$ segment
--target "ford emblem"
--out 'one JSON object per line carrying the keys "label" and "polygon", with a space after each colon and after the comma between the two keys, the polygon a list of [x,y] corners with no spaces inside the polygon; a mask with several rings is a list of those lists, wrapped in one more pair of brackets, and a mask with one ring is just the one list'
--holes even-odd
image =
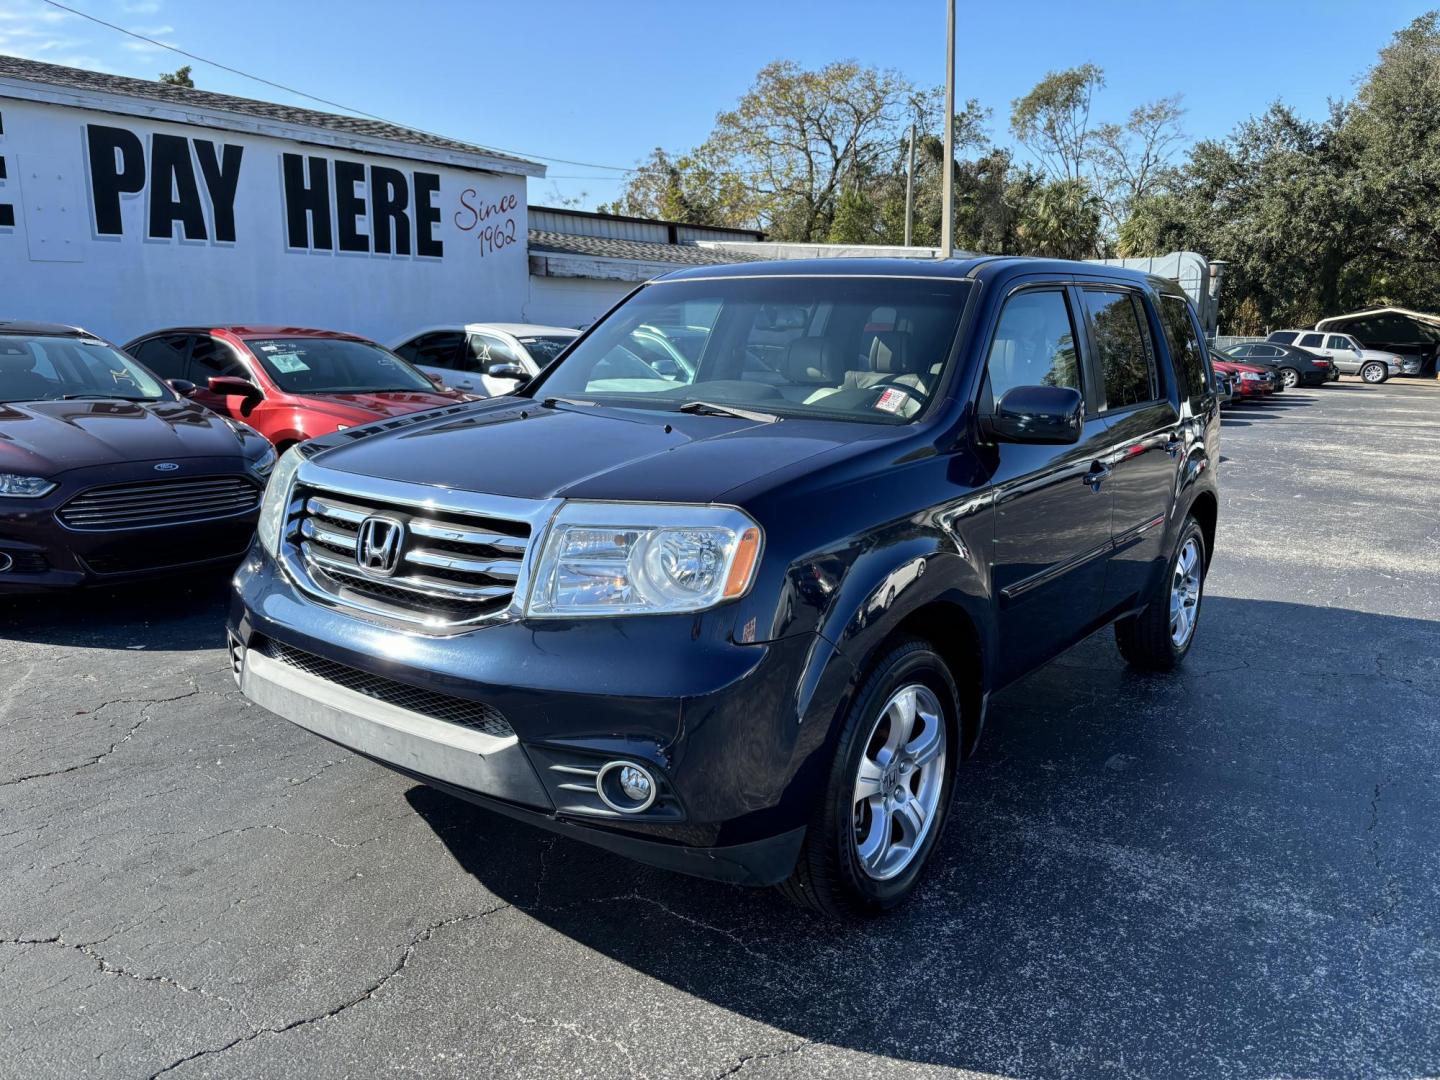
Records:
{"label": "ford emblem", "polygon": [[180,467],[179,464],[166,462],[153,465],[154,471],[167,472],[177,471]]}

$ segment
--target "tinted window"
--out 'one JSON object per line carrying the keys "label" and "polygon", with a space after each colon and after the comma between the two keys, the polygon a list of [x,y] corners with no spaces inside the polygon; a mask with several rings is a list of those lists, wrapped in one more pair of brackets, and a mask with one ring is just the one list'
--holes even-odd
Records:
{"label": "tinted window", "polygon": [[150,339],[130,350],[131,354],[146,367],[164,379],[178,379],[185,378],[185,362],[188,337],[184,335],[165,335],[160,337]]}
{"label": "tinted window", "polygon": [[1225,353],[1234,357],[1245,357],[1251,355],[1255,347],[1247,344],[1239,344],[1231,347],[1225,350]]}
{"label": "tinted window", "polygon": [[435,392],[434,384],[394,354],[372,343],[329,338],[297,339],[249,340],[248,346],[277,385],[288,393]]}
{"label": "tinted window", "polygon": [[1250,347],[1250,355],[1258,357],[1275,358],[1284,355],[1283,351],[1280,347],[1269,345],[1254,345]]}
{"label": "tinted window", "polygon": [[573,342],[574,336],[545,335],[518,339],[537,366],[543,367],[556,358],[556,356]]}
{"label": "tinted window", "polygon": [[1348,338],[1331,334],[1328,339],[1327,347],[1333,349],[1350,350],[1353,348],[1351,343]]}
{"label": "tinted window", "polygon": [[1298,343],[1300,346],[1308,348],[1313,347],[1320,347],[1323,340],[1323,335],[1316,333],[1312,333],[1302,336]]}
{"label": "tinted window", "polygon": [[1292,344],[1298,336],[1296,332],[1286,331],[1281,331],[1270,334],[1267,340],[1271,342],[1275,342],[1283,344]]}
{"label": "tinted window", "polygon": [[1104,381],[1107,409],[1117,409],[1156,398],[1153,360],[1138,298],[1130,292],[1086,289],[1084,293],[1089,311],[1096,349]]}
{"label": "tinted window", "polygon": [[1045,385],[1080,389],[1074,326],[1064,291],[1047,289],[1022,292],[1005,301],[987,359],[990,393],[997,402],[1006,391],[1016,386]]}
{"label": "tinted window", "polygon": [[[779,415],[894,424],[916,418],[943,382],[969,283],[941,279],[782,275],[666,281],[645,287],[592,330],[546,373],[537,393],[604,401],[629,407],[674,410],[692,401],[754,409]],[[677,379],[641,355],[633,334],[670,338],[670,329],[681,326],[694,341],[667,358],[678,367],[677,356],[694,367]],[[872,317],[880,306],[894,310],[889,329],[870,329]]]}
{"label": "tinted window", "polygon": [[226,376],[250,378],[249,371],[228,346],[208,336],[198,336],[193,339],[193,347],[190,359],[188,379],[203,387],[211,377]]}
{"label": "tinted window", "polygon": [[457,330],[421,335],[397,349],[396,353],[412,363],[449,369],[457,368],[465,335]]}
{"label": "tinted window", "polygon": [[1204,347],[1197,337],[1186,300],[1166,295],[1161,298],[1160,311],[1167,344],[1177,370],[1190,397],[1200,397],[1206,393],[1208,379],[1204,359]]}

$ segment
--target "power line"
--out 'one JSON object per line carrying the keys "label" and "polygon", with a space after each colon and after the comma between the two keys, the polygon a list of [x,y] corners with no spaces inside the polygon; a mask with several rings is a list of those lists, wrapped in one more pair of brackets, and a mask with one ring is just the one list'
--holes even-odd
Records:
{"label": "power line", "polygon": [[[42,0],[47,4],[57,9],[82,18],[130,37],[177,54],[192,60],[268,86],[292,95],[394,126],[407,128],[437,138],[447,138],[409,124],[402,124],[371,113],[305,92],[198,55],[115,24],[83,11],[70,7],[55,0]],[[572,160],[546,155],[492,147],[481,147],[499,153],[582,167],[593,168],[625,173],[632,172],[633,168]]]}

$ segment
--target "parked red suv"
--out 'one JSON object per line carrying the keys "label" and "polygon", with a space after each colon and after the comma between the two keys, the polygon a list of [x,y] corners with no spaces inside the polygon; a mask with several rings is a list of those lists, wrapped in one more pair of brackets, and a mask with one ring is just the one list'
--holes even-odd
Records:
{"label": "parked red suv", "polygon": [[172,328],[153,332],[128,343],[126,351],[169,382],[179,392],[212,409],[253,426],[281,450],[297,442],[380,419],[472,400],[471,396],[442,387],[382,346],[354,334],[322,330],[258,326]]}
{"label": "parked red suv", "polygon": [[1282,387],[1277,384],[1274,374],[1256,365],[1240,363],[1230,359],[1218,359],[1222,354],[1211,351],[1213,370],[1232,377],[1232,402],[1258,399],[1274,393]]}

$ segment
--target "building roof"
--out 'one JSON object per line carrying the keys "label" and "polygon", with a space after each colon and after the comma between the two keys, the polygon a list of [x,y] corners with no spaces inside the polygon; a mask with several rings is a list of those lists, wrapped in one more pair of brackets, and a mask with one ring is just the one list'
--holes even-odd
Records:
{"label": "building roof", "polygon": [[574,235],[531,228],[529,232],[529,250],[533,253],[551,253],[654,263],[667,263],[689,266],[706,266],[729,263],[747,263],[759,260],[759,256],[685,244],[673,244],[584,235]]}
{"label": "building roof", "polygon": [[[350,137],[376,140],[467,155],[483,156],[497,164],[514,165],[513,172],[542,176],[545,168],[537,162],[465,142],[366,117],[340,115],[312,109],[240,97],[152,81],[56,65],[0,53],[0,80],[15,79],[68,89],[162,102],[180,108],[200,108],[274,122],[323,130]],[[0,97],[7,96],[0,81]]]}

